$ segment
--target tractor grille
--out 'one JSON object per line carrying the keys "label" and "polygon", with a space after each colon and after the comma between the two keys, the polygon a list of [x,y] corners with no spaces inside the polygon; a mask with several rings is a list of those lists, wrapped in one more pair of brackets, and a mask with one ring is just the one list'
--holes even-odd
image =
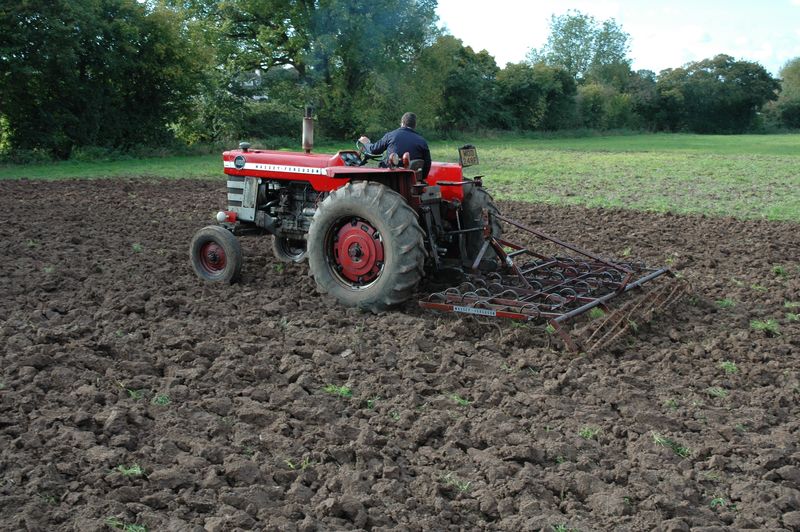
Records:
{"label": "tractor grille", "polygon": [[227,188],[228,210],[236,212],[239,219],[252,222],[255,218],[255,210],[259,178],[239,176],[229,176],[227,182]]}

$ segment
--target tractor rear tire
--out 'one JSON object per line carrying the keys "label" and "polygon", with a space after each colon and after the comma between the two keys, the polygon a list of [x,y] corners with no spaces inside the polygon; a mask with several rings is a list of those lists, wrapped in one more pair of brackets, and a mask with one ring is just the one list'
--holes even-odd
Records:
{"label": "tractor rear tire", "polygon": [[190,247],[190,255],[191,263],[196,274],[202,279],[209,282],[232,283],[238,280],[241,274],[243,260],[241,247],[237,238],[228,230],[220,226],[211,226],[200,229],[193,237]]}
{"label": "tractor rear tire", "polygon": [[[484,188],[470,184],[465,187],[462,222],[465,229],[483,227],[484,220],[482,215],[483,209],[494,215],[501,214],[491,196]],[[483,233],[472,232],[467,234],[466,241],[466,250],[469,258],[474,259],[480,251],[485,241]],[[502,238],[502,228],[499,221],[491,216],[491,234],[496,238]],[[498,256],[490,246],[484,255],[485,259],[493,260]]]}
{"label": "tractor rear tire", "polygon": [[273,254],[277,260],[286,263],[300,263],[306,260],[306,242],[303,240],[292,239],[285,237],[272,236],[272,248]]}
{"label": "tractor rear tire", "polygon": [[377,312],[402,303],[410,298],[424,273],[425,252],[423,231],[419,224],[417,214],[400,194],[378,182],[351,182],[334,191],[320,203],[309,229],[307,244],[310,275],[314,278],[319,292],[331,295],[344,305]]}

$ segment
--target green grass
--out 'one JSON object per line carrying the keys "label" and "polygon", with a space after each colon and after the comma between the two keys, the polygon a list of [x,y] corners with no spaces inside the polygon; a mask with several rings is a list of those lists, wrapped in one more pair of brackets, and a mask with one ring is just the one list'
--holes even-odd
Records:
{"label": "green grass", "polygon": [[[434,160],[457,162],[457,146],[467,142],[477,145],[481,164],[465,170],[466,175],[484,174],[487,188],[500,200],[516,200],[559,205],[577,205],[718,216],[733,216],[738,218],[800,221],[800,173],[795,170],[800,164],[800,135],[733,135],[644,134],[571,138],[501,135],[490,138],[467,137],[450,141],[430,142]],[[224,179],[220,155],[202,155],[91,162],[69,161],[49,164],[0,166],[0,179],[30,178],[36,179],[160,177]],[[314,150],[320,153],[332,153],[339,149],[350,149],[353,143],[325,141]]]}

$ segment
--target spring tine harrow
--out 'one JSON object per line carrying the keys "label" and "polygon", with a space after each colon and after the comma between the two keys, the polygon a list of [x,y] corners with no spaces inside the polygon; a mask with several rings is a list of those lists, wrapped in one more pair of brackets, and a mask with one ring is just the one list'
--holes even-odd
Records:
{"label": "spring tine harrow", "polygon": [[[639,263],[612,261],[502,216],[495,215],[497,219],[556,246],[570,251],[576,255],[547,255],[506,240],[494,238],[488,230],[484,231],[485,242],[464,282],[456,287],[433,293],[419,302],[422,308],[478,316],[510,319],[542,325],[548,333],[558,335],[569,350],[591,352],[610,346],[627,332],[650,320],[658,312],[672,305],[690,289],[687,282],[660,283],[656,289],[644,290],[643,285],[662,277],[675,278],[675,274],[667,268],[653,269]],[[596,308],[600,308],[599,316],[575,338],[565,330],[565,324]],[[491,246],[502,264],[498,271],[482,272],[477,268]],[[627,301],[617,311],[610,308],[612,300],[634,290],[642,293],[638,298]]]}

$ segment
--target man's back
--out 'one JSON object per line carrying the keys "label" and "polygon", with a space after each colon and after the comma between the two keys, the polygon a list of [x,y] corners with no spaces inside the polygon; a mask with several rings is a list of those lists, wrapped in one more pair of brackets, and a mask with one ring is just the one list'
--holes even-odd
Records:
{"label": "man's back", "polygon": [[394,153],[401,157],[408,151],[411,160],[419,159],[424,161],[423,176],[427,176],[430,169],[431,161],[430,151],[426,140],[413,129],[409,127],[401,127],[387,133],[379,140],[366,146],[368,152],[376,154],[380,154],[388,150],[389,154]]}

